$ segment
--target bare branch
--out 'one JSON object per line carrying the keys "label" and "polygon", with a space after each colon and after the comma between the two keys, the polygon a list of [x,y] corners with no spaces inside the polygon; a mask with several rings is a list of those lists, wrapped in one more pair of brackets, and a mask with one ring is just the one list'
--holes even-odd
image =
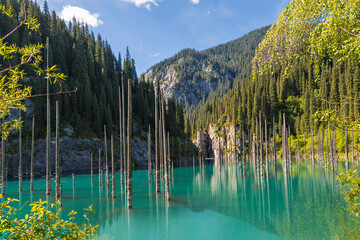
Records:
{"label": "bare branch", "polygon": [[8,71],[17,67],[19,67],[23,65],[27,64],[31,61],[33,54],[34,53],[31,53],[28,59],[24,62],[22,62],[16,65],[12,66],[10,64],[10,67],[0,71],[0,73],[3,73]]}
{"label": "bare branch", "polygon": [[341,29],[345,31],[349,34],[354,37],[360,37],[360,35],[352,33],[346,29],[341,27]]}
{"label": "bare branch", "polygon": [[1,39],[3,40],[6,39],[8,37],[12,34],[26,22],[27,15],[26,14],[26,4],[24,4],[24,14],[25,12],[24,20],[18,25],[10,32],[5,36]]}

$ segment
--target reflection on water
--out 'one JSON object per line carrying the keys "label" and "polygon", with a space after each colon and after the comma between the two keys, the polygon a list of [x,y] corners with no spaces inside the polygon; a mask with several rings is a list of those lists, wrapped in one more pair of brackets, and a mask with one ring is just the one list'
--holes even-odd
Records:
{"label": "reflection on water", "polygon": [[[360,236],[358,219],[349,215],[335,176],[317,166],[293,163],[291,174],[284,175],[281,171],[276,172],[272,169],[263,179],[251,170],[253,165],[249,164],[246,177],[242,173],[242,165],[228,165],[218,166],[208,165],[202,168],[190,168],[174,169],[174,180],[171,185],[173,199],[168,204],[164,200],[163,189],[161,195],[155,194],[155,185],[147,183],[147,171],[134,171],[134,210],[126,210],[126,200],[123,186],[117,185],[117,194],[115,199],[107,198],[105,183],[100,187],[94,175],[95,181],[92,185],[90,175],[76,176],[76,190],[72,189],[72,177],[63,178],[61,182],[63,186],[63,217],[72,209],[78,212],[81,218],[82,209],[92,205],[96,213],[90,215],[90,223],[100,225],[99,239],[256,239],[343,239],[349,236],[341,223],[340,218],[354,236]],[[45,180],[38,180],[34,182],[34,192],[26,191],[17,194],[17,182],[8,182],[8,191],[12,190],[11,197],[20,198],[20,207],[26,202],[31,202],[41,198],[45,199]],[[23,189],[29,189],[29,182],[25,181]],[[48,199],[52,203],[55,199],[52,194]],[[29,209],[24,207],[22,214]]]}

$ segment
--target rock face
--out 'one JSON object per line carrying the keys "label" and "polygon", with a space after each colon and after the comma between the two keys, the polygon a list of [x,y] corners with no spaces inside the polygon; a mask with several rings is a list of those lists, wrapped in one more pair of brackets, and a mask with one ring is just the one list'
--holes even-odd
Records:
{"label": "rock face", "polygon": [[[218,128],[213,125],[209,125],[209,130],[201,130],[198,132],[196,141],[194,143],[202,152],[206,154],[207,157],[215,159],[214,163],[219,165],[220,161],[225,162],[236,162],[241,152],[241,143],[240,139],[234,136],[234,126],[230,125],[225,126],[218,129]],[[236,147],[234,146],[236,142]]]}
{"label": "rock face", "polygon": [[[98,149],[101,149],[101,166],[105,168],[104,141],[97,138],[89,139],[80,139],[72,138],[68,136],[60,137],[60,148],[61,174],[82,173],[90,173],[91,165],[91,153],[93,153],[93,165],[94,173],[98,173],[98,161],[99,157],[98,153]],[[136,169],[147,169],[147,141],[135,136],[132,141],[133,146],[132,150],[132,154],[134,161],[134,165]],[[34,169],[36,178],[45,174],[46,144],[45,139],[39,139],[35,141],[34,152]],[[17,148],[18,140],[15,140],[9,144],[15,146],[12,152],[8,147],[7,152],[8,156],[6,157],[8,177],[12,178],[16,177],[18,172],[18,161]],[[23,171],[26,176],[30,173],[30,168],[31,140],[23,143],[22,154],[23,152]],[[116,164],[116,169],[119,169],[120,164],[119,145],[118,139],[115,139],[114,144],[114,156]],[[51,143],[51,161],[52,173],[55,169],[55,138],[52,138]],[[110,140],[108,140],[108,162],[110,168],[111,166],[111,157]],[[154,161],[154,156],[152,153],[152,161]]]}
{"label": "rock face", "polygon": [[144,74],[145,80],[153,82],[155,86],[158,82],[160,84],[160,88],[164,91],[164,95],[166,99],[170,98],[173,91],[176,99],[180,96],[184,104],[185,103],[196,105],[200,102],[202,98],[207,96],[212,91],[216,91],[220,82],[226,82],[225,81],[233,82],[234,76],[229,73],[220,76],[218,72],[213,70],[213,63],[209,62],[205,63],[201,63],[195,59],[192,59],[191,65],[186,65],[186,71],[198,73],[194,75],[179,76],[177,69],[182,69],[184,66],[182,57],[175,62],[167,66],[162,70],[155,73],[153,69],[151,69]]}
{"label": "rock face", "polygon": [[[59,138],[60,146],[61,175],[66,175],[74,173],[81,174],[90,173],[91,165],[91,153],[93,153],[93,167],[94,173],[98,173],[99,159],[98,149],[101,149],[101,167],[105,169],[104,143],[103,139],[94,138],[90,139],[79,139],[68,136],[63,136]],[[137,131],[137,135],[132,138],[132,156],[134,163],[134,170],[147,169],[148,165],[148,157],[147,153],[148,149],[146,137],[146,133]],[[36,139],[34,147],[34,169],[35,177],[40,177],[45,175],[46,157],[46,143],[45,139]],[[6,168],[8,179],[17,178],[18,174],[18,139],[15,139],[7,144],[12,147],[7,147],[6,152]],[[184,143],[179,149],[180,154],[179,159],[174,159],[174,166],[186,166],[192,164],[192,158],[188,155],[194,155],[195,147],[191,142],[187,143],[188,149],[184,150]],[[29,177],[30,172],[31,138],[23,141],[22,154],[23,169],[24,177]],[[115,137],[114,142],[114,159],[116,163],[116,169],[118,170],[120,166],[119,139]],[[51,138],[51,163],[52,173],[55,173],[55,138]],[[108,139],[107,150],[108,164],[111,169],[111,158],[110,139]],[[151,158],[153,168],[155,168],[155,155],[152,151]],[[152,141],[152,149],[154,143]],[[187,153],[185,157],[184,152]]]}
{"label": "rock face", "polygon": [[207,157],[213,157],[214,155],[212,145],[212,141],[207,131],[205,130],[200,130],[197,135],[196,141],[196,145],[198,148],[200,152],[205,153]]}

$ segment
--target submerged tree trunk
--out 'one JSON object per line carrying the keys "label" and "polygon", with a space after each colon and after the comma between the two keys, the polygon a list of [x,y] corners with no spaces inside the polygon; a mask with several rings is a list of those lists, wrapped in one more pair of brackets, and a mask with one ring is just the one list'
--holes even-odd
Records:
{"label": "submerged tree trunk", "polygon": [[126,143],[126,136],[125,117],[125,112],[126,114],[125,108],[124,85],[123,75],[121,78],[122,100],[122,131],[123,153],[123,167],[124,177],[125,189],[127,189],[127,160],[128,162],[127,157],[126,150],[127,152]]}
{"label": "submerged tree trunk", "polygon": [[288,169],[287,156],[287,137],[286,124],[285,113],[283,113],[283,134],[282,132],[283,138],[283,148],[282,146],[283,152],[283,169],[284,173],[288,173]]}
{"label": "submerged tree trunk", "polygon": [[[19,132],[19,170],[18,174],[19,182],[19,192],[22,192],[22,127],[20,127]],[[21,118],[21,110],[19,110],[19,118]]]}
{"label": "submerged tree trunk", "polygon": [[73,189],[75,189],[75,177],[74,173],[72,173],[72,177]]}
{"label": "submerged tree trunk", "polygon": [[[162,96],[161,103],[162,101],[162,124],[163,142],[163,154],[164,164],[163,169],[164,167],[165,188],[165,197],[168,202],[170,199],[170,193],[168,173],[168,169],[167,152],[166,136],[165,127],[165,115],[164,100]],[[161,95],[163,96],[163,94]]]}
{"label": "submerged tree trunk", "polygon": [[155,95],[155,133],[154,131],[155,137],[155,173],[156,189],[156,193],[160,193],[160,184],[159,161],[158,153],[159,145],[158,147],[159,141],[159,137],[158,139],[159,134],[158,119],[158,93],[159,95],[158,91]]}
{"label": "submerged tree trunk", "polygon": [[59,149],[59,103],[60,102],[56,101],[56,136],[55,155],[55,161],[56,187],[56,198],[59,199],[60,197],[60,168]]}
{"label": "submerged tree trunk", "polygon": [[150,125],[149,123],[148,138],[148,182],[151,183],[151,136]]}
{"label": "submerged tree trunk", "polygon": [[127,194],[127,205],[128,209],[133,207],[132,190],[132,185],[133,181],[132,180],[132,142],[131,144],[132,136],[132,105],[131,84],[131,80],[129,77],[128,82],[128,119],[127,128],[128,126],[127,135],[128,139],[127,146],[128,172],[127,174],[128,176],[128,181],[127,185],[128,189]]}
{"label": "submerged tree trunk", "polygon": [[246,176],[246,163],[245,148],[245,134],[243,130],[242,132],[242,138],[243,142],[242,140],[243,146],[243,159],[242,157],[243,163],[242,161],[243,167],[243,176]]}
{"label": "submerged tree trunk", "polygon": [[120,85],[118,89],[119,95],[119,141],[120,161],[120,184],[123,185],[123,139],[122,122],[122,115],[123,117],[122,109],[121,92]]}
{"label": "submerged tree trunk", "polygon": [[34,171],[33,167],[34,155],[34,130],[35,124],[35,120],[33,117],[32,122],[32,138],[31,149],[30,166],[30,189],[32,192],[33,188],[33,182],[34,174],[33,169]]}
{"label": "submerged tree trunk", "polygon": [[263,176],[264,174],[264,164],[263,147],[263,137],[262,120],[261,112],[260,110],[259,117],[259,132],[260,142],[259,140],[260,146],[259,150],[260,152],[260,175]]}
{"label": "submerged tree trunk", "polygon": [[353,126],[352,128],[352,157],[353,167],[355,164],[355,155],[354,140],[354,135]]}
{"label": "submerged tree trunk", "polygon": [[334,133],[333,148],[333,155],[334,163],[338,164],[337,163],[337,152],[336,137],[336,128],[334,128]]}
{"label": "submerged tree trunk", "polygon": [[91,154],[91,184],[93,184],[93,151]]}
{"label": "submerged tree trunk", "polygon": [[275,121],[275,117],[273,117],[273,135],[274,147],[273,145],[274,149],[274,169],[276,173],[277,170],[277,152],[276,137],[276,132]]}
{"label": "submerged tree trunk", "polygon": [[348,128],[349,127],[345,126],[345,131],[344,129],[345,133],[345,164],[346,170],[347,172],[349,168],[348,155]]}
{"label": "submerged tree trunk", "polygon": [[304,138],[303,136],[304,140],[304,155],[305,163],[307,160],[307,153],[306,144],[307,146],[306,139],[306,131],[304,131]]}
{"label": "submerged tree trunk", "polygon": [[314,145],[313,130],[313,125],[312,123],[311,132],[311,157],[312,163],[313,165],[315,161],[314,160]]}
{"label": "submerged tree trunk", "polygon": [[99,178],[99,186],[100,188],[102,184],[101,173],[101,149],[99,149],[98,154],[98,164]]}
{"label": "submerged tree trunk", "polygon": [[114,154],[114,144],[113,135],[111,135],[111,154],[112,170],[112,198],[115,198],[115,171]]}
{"label": "submerged tree trunk", "polygon": [[[170,185],[171,177],[171,166],[170,151],[170,139],[169,132],[167,132],[167,156],[168,154],[167,158],[168,174],[168,182]],[[170,188],[169,191],[170,193]]]}
{"label": "submerged tree trunk", "polygon": [[[50,100],[49,83],[49,79],[46,79],[47,97],[47,106],[46,104],[47,110],[47,122],[46,141],[46,195],[50,195],[51,189],[51,158],[51,147],[50,142],[51,138],[50,121]],[[49,59],[49,39],[47,36],[46,40],[47,56],[47,68],[49,65],[48,63]]]}
{"label": "submerged tree trunk", "polygon": [[107,142],[106,129],[106,125],[104,125],[104,147],[105,163],[105,178],[106,182],[105,184],[107,193],[107,197],[109,197],[109,170],[107,154]]}
{"label": "submerged tree trunk", "polygon": [[267,120],[265,117],[265,149],[266,153],[265,158],[266,172],[267,174],[269,170],[268,159],[268,140],[267,125]]}
{"label": "submerged tree trunk", "polygon": [[5,177],[5,138],[3,132],[2,134],[1,153],[1,180],[2,194],[4,197],[5,193],[5,186],[6,182]]}

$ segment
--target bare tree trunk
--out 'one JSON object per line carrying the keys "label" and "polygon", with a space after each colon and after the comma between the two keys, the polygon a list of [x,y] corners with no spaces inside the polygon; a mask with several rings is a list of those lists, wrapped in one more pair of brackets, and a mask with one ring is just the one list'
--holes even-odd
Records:
{"label": "bare tree trunk", "polygon": [[2,141],[1,148],[2,146],[1,157],[1,161],[2,159],[1,163],[2,167],[1,168],[1,180],[2,194],[4,197],[5,193],[5,186],[6,182],[5,177],[5,138],[3,132],[2,135]]}
{"label": "bare tree trunk", "polygon": [[159,147],[158,145],[159,143],[159,137],[158,139],[159,133],[159,128],[158,123],[159,125],[158,118],[158,97],[159,93],[157,92],[155,95],[155,133],[154,131],[155,137],[155,173],[156,189],[156,193],[160,193],[160,182],[159,163],[158,151]]}
{"label": "bare tree trunk", "polygon": [[259,148],[260,152],[260,175],[263,176],[264,174],[264,164],[263,147],[263,137],[262,120],[261,112],[260,110],[259,117],[259,129],[260,133],[259,135],[260,139],[259,143],[260,141],[260,150]]}
{"label": "bare tree trunk", "polygon": [[[50,125],[50,106],[49,83],[49,79],[46,79],[47,89],[47,126],[46,145],[46,195],[50,195],[51,189],[51,158],[51,147],[50,142],[51,138]],[[49,46],[49,39],[47,36],[46,40],[47,56],[47,67],[49,66],[48,62]]]}
{"label": "bare tree trunk", "polygon": [[128,129],[128,135],[127,133],[128,138],[127,149],[128,169],[128,185],[127,183],[128,189],[127,202],[127,206],[129,209],[133,207],[132,190],[132,182],[133,184],[132,177],[132,142],[131,144],[132,136],[132,104],[131,85],[131,80],[129,77],[128,82],[128,121],[127,125]]}
{"label": "bare tree trunk", "polygon": [[148,139],[148,182],[151,183],[151,171],[152,173],[151,168],[151,136],[150,125],[149,123]]}
{"label": "bare tree trunk", "polygon": [[320,128],[322,127],[319,127],[317,135],[318,140],[317,141],[317,154],[318,162],[319,164],[322,160],[321,159],[321,135],[320,130],[321,132]]}
{"label": "bare tree trunk", "polygon": [[120,183],[122,186],[124,182],[123,181],[123,141],[122,116],[123,116],[122,111],[121,91],[120,86],[119,85],[118,92],[119,90],[119,142],[120,160]]}
{"label": "bare tree trunk", "polygon": [[93,184],[93,151],[91,154],[91,184]]}
{"label": "bare tree trunk", "polygon": [[33,167],[34,153],[34,130],[35,124],[35,120],[33,117],[32,122],[32,136],[31,151],[30,168],[30,190],[33,191],[33,182],[34,174],[33,169],[34,171]]}
{"label": "bare tree trunk", "polygon": [[354,140],[354,135],[353,126],[352,128],[352,157],[353,167],[355,164],[355,155]]}
{"label": "bare tree trunk", "polygon": [[72,177],[73,189],[75,189],[75,177],[74,173],[72,173]]}
{"label": "bare tree trunk", "polygon": [[234,154],[233,157],[233,161],[234,163],[237,162],[236,147],[236,123],[234,120],[234,130],[233,135],[234,133],[233,138],[234,138],[233,143],[234,144],[233,149]]}
{"label": "bare tree trunk", "polygon": [[288,173],[287,155],[287,137],[286,124],[285,113],[283,113],[283,134],[282,132],[283,138],[283,169],[284,173]]}
{"label": "bare tree trunk", "polygon": [[265,145],[266,149],[265,147],[266,154],[265,157],[266,155],[265,159],[266,170],[267,174],[269,170],[268,157],[268,145],[267,130],[267,120],[265,117]]}
{"label": "bare tree trunk", "polygon": [[304,154],[305,164],[307,160],[307,153],[306,144],[307,146],[306,140],[306,136],[307,138],[306,133],[307,132],[305,129],[304,134]]}
{"label": "bare tree trunk", "polygon": [[261,174],[260,167],[259,149],[259,123],[257,118],[256,120],[255,137],[255,156],[254,156],[256,163],[257,170],[258,174]]}
{"label": "bare tree trunk", "polygon": [[337,156],[337,152],[336,137],[336,128],[334,128],[334,133],[333,148],[333,156],[334,162],[338,163],[336,162],[338,162],[337,159],[338,161]]}
{"label": "bare tree trunk", "polygon": [[60,102],[56,101],[56,136],[55,155],[55,162],[56,186],[56,198],[59,199],[60,197],[60,168],[59,149],[59,103]]}
{"label": "bare tree trunk", "polygon": [[[160,108],[159,115],[159,125],[158,123],[159,129],[159,149],[160,165],[160,178],[164,179],[163,178],[163,173],[164,175],[163,166],[163,141],[162,126],[162,122],[161,118],[162,118],[161,108]],[[160,107],[160,105],[158,106]]]}
{"label": "bare tree trunk", "polygon": [[300,157],[299,142],[299,131],[297,134],[297,159],[298,163],[300,161]]}
{"label": "bare tree trunk", "polygon": [[[126,142],[126,136],[125,117],[125,112],[126,114],[125,108],[124,85],[123,75],[121,78],[122,100],[122,131],[123,153],[123,164],[124,180],[125,186],[127,186],[127,165]],[[127,187],[125,187],[126,190]]]}
{"label": "bare tree trunk", "polygon": [[329,156],[331,156],[330,153],[332,154],[332,150],[331,137],[330,126],[330,122],[328,118],[328,125],[327,140],[327,149],[328,163],[330,163],[330,161],[333,165],[333,161],[332,157]]}
{"label": "bare tree trunk", "polygon": [[344,129],[345,133],[345,164],[346,170],[347,172],[349,168],[348,155],[348,128],[349,127],[345,126],[345,131]]}
{"label": "bare tree trunk", "polygon": [[314,158],[314,142],[313,129],[314,127],[312,123],[311,128],[311,157],[312,163],[313,165],[315,161]]}
{"label": "bare tree trunk", "polygon": [[277,152],[276,137],[276,132],[275,121],[275,117],[273,117],[273,135],[274,147],[273,145],[274,151],[273,149],[274,153],[274,169],[276,173],[277,170]]}
{"label": "bare tree trunk", "polygon": [[290,173],[292,169],[292,158],[291,143],[291,137],[290,126],[288,126],[288,145],[289,143],[288,148],[288,159],[287,164],[288,162],[288,166],[287,168],[291,167],[290,168]]}
{"label": "bare tree trunk", "polygon": [[111,135],[111,153],[112,169],[112,197],[114,200],[115,196],[115,171],[114,154],[114,144],[113,135]]}
{"label": "bare tree trunk", "polygon": [[243,163],[242,161],[243,167],[243,176],[246,176],[246,163],[245,148],[245,134],[243,130],[242,132],[242,136],[243,152]]}
{"label": "bare tree trunk", "polygon": [[[165,122],[165,115],[164,100],[162,96],[161,103],[162,101],[162,124],[163,142],[163,149],[164,153],[163,154],[164,164],[163,169],[164,167],[165,188],[165,197],[168,202],[170,199],[170,191],[169,184],[168,171],[167,150],[166,141]],[[161,95],[163,96],[163,94]]]}
{"label": "bare tree trunk", "polygon": [[[169,132],[167,132],[167,152],[168,156],[167,160],[168,172],[168,182],[170,185],[171,177],[171,165],[170,150],[170,139]],[[169,187],[169,191],[170,193],[170,189]]]}
{"label": "bare tree trunk", "polygon": [[99,149],[98,154],[98,161],[99,169],[98,167],[99,175],[99,186],[100,188],[102,184],[101,173],[101,149]]}
{"label": "bare tree trunk", "polygon": [[[18,174],[19,176],[18,175],[19,181],[19,192],[22,192],[22,127],[20,127],[19,132],[19,170]],[[19,110],[19,118],[21,118],[21,110]]]}
{"label": "bare tree trunk", "polygon": [[106,125],[104,125],[104,147],[105,163],[105,175],[106,183],[107,197],[109,197],[109,168],[108,164],[107,149],[107,140],[106,129]]}

